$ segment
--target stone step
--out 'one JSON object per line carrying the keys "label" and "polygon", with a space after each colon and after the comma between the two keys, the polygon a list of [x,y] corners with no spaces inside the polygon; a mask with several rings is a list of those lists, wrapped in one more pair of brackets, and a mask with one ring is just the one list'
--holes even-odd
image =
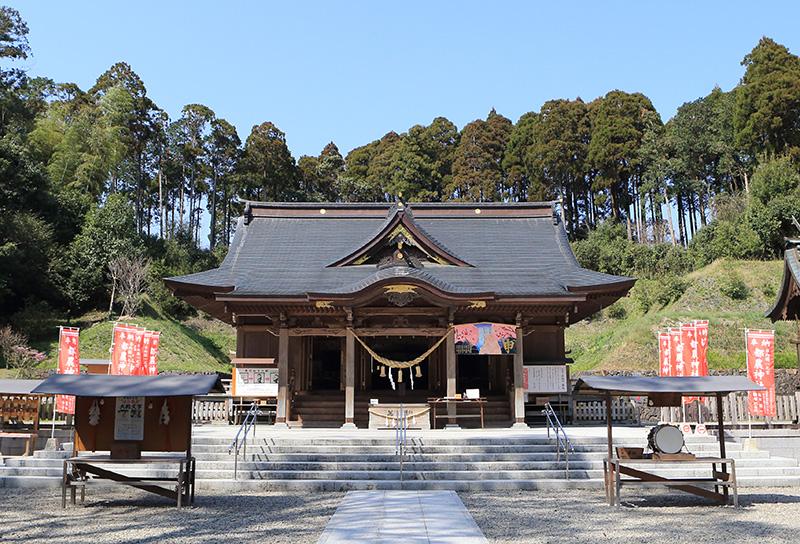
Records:
{"label": "stone step", "polygon": [[[448,438],[438,438],[418,435],[411,430],[408,434],[408,440],[431,446],[445,446],[494,445],[498,444],[509,445],[553,445],[553,439],[542,437],[521,438],[512,436],[508,437],[482,438],[475,437],[469,438],[459,438],[456,431]],[[260,427],[256,431],[256,440],[268,443],[292,445],[292,446],[313,445],[318,446],[347,444],[356,446],[367,445],[394,445],[394,431],[385,431],[385,437],[363,438],[310,437],[292,437],[282,436],[278,438],[268,436],[264,437],[259,435]],[[193,445],[229,445],[234,437],[236,429],[231,428],[230,437],[208,436],[193,436]],[[571,437],[571,442],[575,445],[587,445],[606,446],[606,439],[602,437]],[[718,444],[717,440],[711,437],[704,437],[685,441],[690,450],[697,445]],[[643,446],[645,441],[627,440],[615,440],[614,445],[635,446]],[[725,444],[732,448],[741,448],[741,443],[732,441]]]}

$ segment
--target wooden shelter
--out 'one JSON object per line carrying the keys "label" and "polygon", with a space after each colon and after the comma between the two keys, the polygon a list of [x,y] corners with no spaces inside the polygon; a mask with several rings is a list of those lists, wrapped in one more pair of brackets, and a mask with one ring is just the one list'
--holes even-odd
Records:
{"label": "wooden shelter", "polygon": [[793,320],[797,322],[797,336],[793,341],[797,349],[798,367],[800,369],[800,239],[788,240],[784,254],[784,268],[780,291],[775,304],[771,310],[766,314],[773,322],[781,320]]}
{"label": "wooden shelter", "polygon": [[[526,392],[538,393],[524,388],[524,365],[565,365],[564,329],[624,297],[636,280],[581,269],[573,255],[559,214],[552,203],[247,203],[226,258],[219,268],[164,280],[171,290],[189,303],[237,328],[237,361],[274,359],[278,375],[277,423],[310,426],[367,426],[370,399],[386,402],[425,402],[429,398],[453,398],[468,389],[478,389],[487,400],[487,418],[491,424],[524,424]],[[511,349],[485,353],[457,350],[454,325],[496,323],[512,328]],[[391,361],[414,364],[392,366]]]}
{"label": "wooden shelter", "polygon": [[[6,440],[13,440],[18,439],[25,440],[25,447],[23,455],[29,455],[34,451],[38,435],[40,416],[40,395],[33,393],[34,389],[41,384],[42,380],[19,379],[1,379],[0,384],[0,443]],[[0,448],[1,455],[4,448]]]}
{"label": "wooden shelter", "polygon": [[[583,376],[575,383],[574,390],[575,395],[605,398],[607,433],[607,457],[605,461],[605,479],[606,495],[610,504],[619,504],[619,490],[622,485],[661,485],[724,503],[728,501],[729,487],[736,488],[734,461],[726,457],[723,416],[723,397],[731,393],[741,391],[756,391],[765,389],[742,376],[661,377],[627,376]],[[668,463],[690,463],[705,462],[712,465],[712,478],[670,479],[624,465],[620,459],[614,456],[611,406],[613,397],[647,396],[655,406],[680,405],[682,396],[707,396],[716,398],[718,418],[717,429],[720,453],[719,457],[694,459],[678,458],[662,460]],[[631,480],[620,479],[622,475],[631,476]],[[704,487],[710,485],[714,487],[712,491]],[[660,461],[656,459],[649,464],[656,464]],[[642,463],[642,460],[635,460],[631,463]],[[731,465],[730,473],[727,465]],[[722,469],[718,472],[717,465]]]}
{"label": "wooden shelter", "polygon": [[[193,502],[195,466],[191,451],[192,413],[193,396],[206,394],[218,385],[219,380],[217,374],[136,376],[127,376],[92,374],[72,375],[56,374],[44,380],[33,392],[43,394],[63,394],[75,396],[75,431],[73,456],[64,462],[62,506],[65,506],[67,488],[71,489],[74,504],[76,486],[81,488],[83,497],[88,474],[129,485],[176,500],[178,505]],[[110,464],[174,463],[179,467],[176,478],[161,478],[156,481],[130,477],[110,470],[103,465]],[[171,487],[165,488],[155,484],[165,482]]]}

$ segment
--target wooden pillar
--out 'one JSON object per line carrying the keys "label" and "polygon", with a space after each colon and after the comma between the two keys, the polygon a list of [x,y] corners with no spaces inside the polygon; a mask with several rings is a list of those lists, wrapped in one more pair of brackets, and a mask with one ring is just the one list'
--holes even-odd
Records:
{"label": "wooden pillar", "polygon": [[[716,402],[718,414],[718,433],[720,452],[720,458],[727,458],[726,452],[724,430],[723,403],[723,398],[721,393],[716,393]],[[723,494],[727,503],[728,495],[728,487],[723,485]],[[727,473],[727,464],[722,464],[722,472]]]}
{"label": "wooden pillar", "polygon": [[354,421],[355,366],[355,338],[352,326],[352,313],[348,313],[348,320],[345,341],[345,367],[344,371],[345,399],[345,412],[344,416],[345,420],[341,428],[356,428]]}
{"label": "wooden pillar", "polygon": [[609,499],[609,504],[614,504],[615,480],[614,472],[611,460],[613,457],[613,442],[612,419],[612,398],[610,393],[607,393],[605,398],[606,410],[607,434],[607,458],[605,480],[607,498]]}
{"label": "wooden pillar", "polygon": [[[457,360],[455,348],[455,332],[451,321],[447,334],[446,345],[446,396],[452,399],[456,394],[456,381],[457,373],[456,368]],[[452,403],[447,403],[447,412],[449,417],[447,427],[452,428],[458,428],[457,421],[454,416],[456,415],[456,406]]]}
{"label": "wooden pillar", "polygon": [[289,338],[287,325],[285,319],[281,319],[278,341],[278,394],[276,412],[276,426],[287,426],[288,407],[289,361]]}
{"label": "wooden pillar", "polygon": [[514,402],[514,422],[513,427],[518,428],[527,428],[525,421],[524,382],[523,376],[524,352],[523,346],[524,342],[524,338],[521,320],[521,315],[517,314],[515,352],[513,359]]}

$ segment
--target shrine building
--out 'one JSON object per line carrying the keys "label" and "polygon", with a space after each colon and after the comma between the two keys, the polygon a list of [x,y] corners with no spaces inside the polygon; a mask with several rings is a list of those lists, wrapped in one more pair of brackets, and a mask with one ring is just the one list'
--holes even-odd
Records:
{"label": "shrine building", "polygon": [[234,326],[237,332],[236,364],[257,363],[276,369],[277,425],[366,427],[371,403],[423,402],[433,397],[456,398],[470,390],[486,399],[487,425],[504,426],[524,424],[526,397],[554,391],[537,391],[526,377],[527,368],[566,368],[565,328],[601,310],[627,294],[636,280],[582,269],[572,253],[561,219],[553,203],[247,203],[228,253],[219,268],[164,280],[172,291],[194,307]]}

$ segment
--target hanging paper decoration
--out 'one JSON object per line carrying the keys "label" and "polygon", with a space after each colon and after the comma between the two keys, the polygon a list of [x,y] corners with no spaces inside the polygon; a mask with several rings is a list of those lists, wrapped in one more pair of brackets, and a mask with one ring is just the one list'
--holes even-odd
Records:
{"label": "hanging paper decoration", "polygon": [[160,418],[159,420],[162,425],[169,425],[170,418],[169,407],[165,398],[160,413]]}
{"label": "hanging paper decoration", "polygon": [[775,417],[776,411],[774,364],[774,331],[756,330],[745,330],[748,378],[757,384],[767,388],[763,391],[748,391],[748,409],[751,415],[758,416]]}
{"label": "hanging paper decoration", "polygon": [[89,415],[89,425],[93,426],[97,426],[100,421],[100,411],[97,399],[95,399],[90,407],[88,415]]}
{"label": "hanging paper decoration", "polygon": [[455,325],[455,345],[457,354],[495,355],[516,353],[516,327],[512,325],[492,323],[476,323],[472,324]]}

